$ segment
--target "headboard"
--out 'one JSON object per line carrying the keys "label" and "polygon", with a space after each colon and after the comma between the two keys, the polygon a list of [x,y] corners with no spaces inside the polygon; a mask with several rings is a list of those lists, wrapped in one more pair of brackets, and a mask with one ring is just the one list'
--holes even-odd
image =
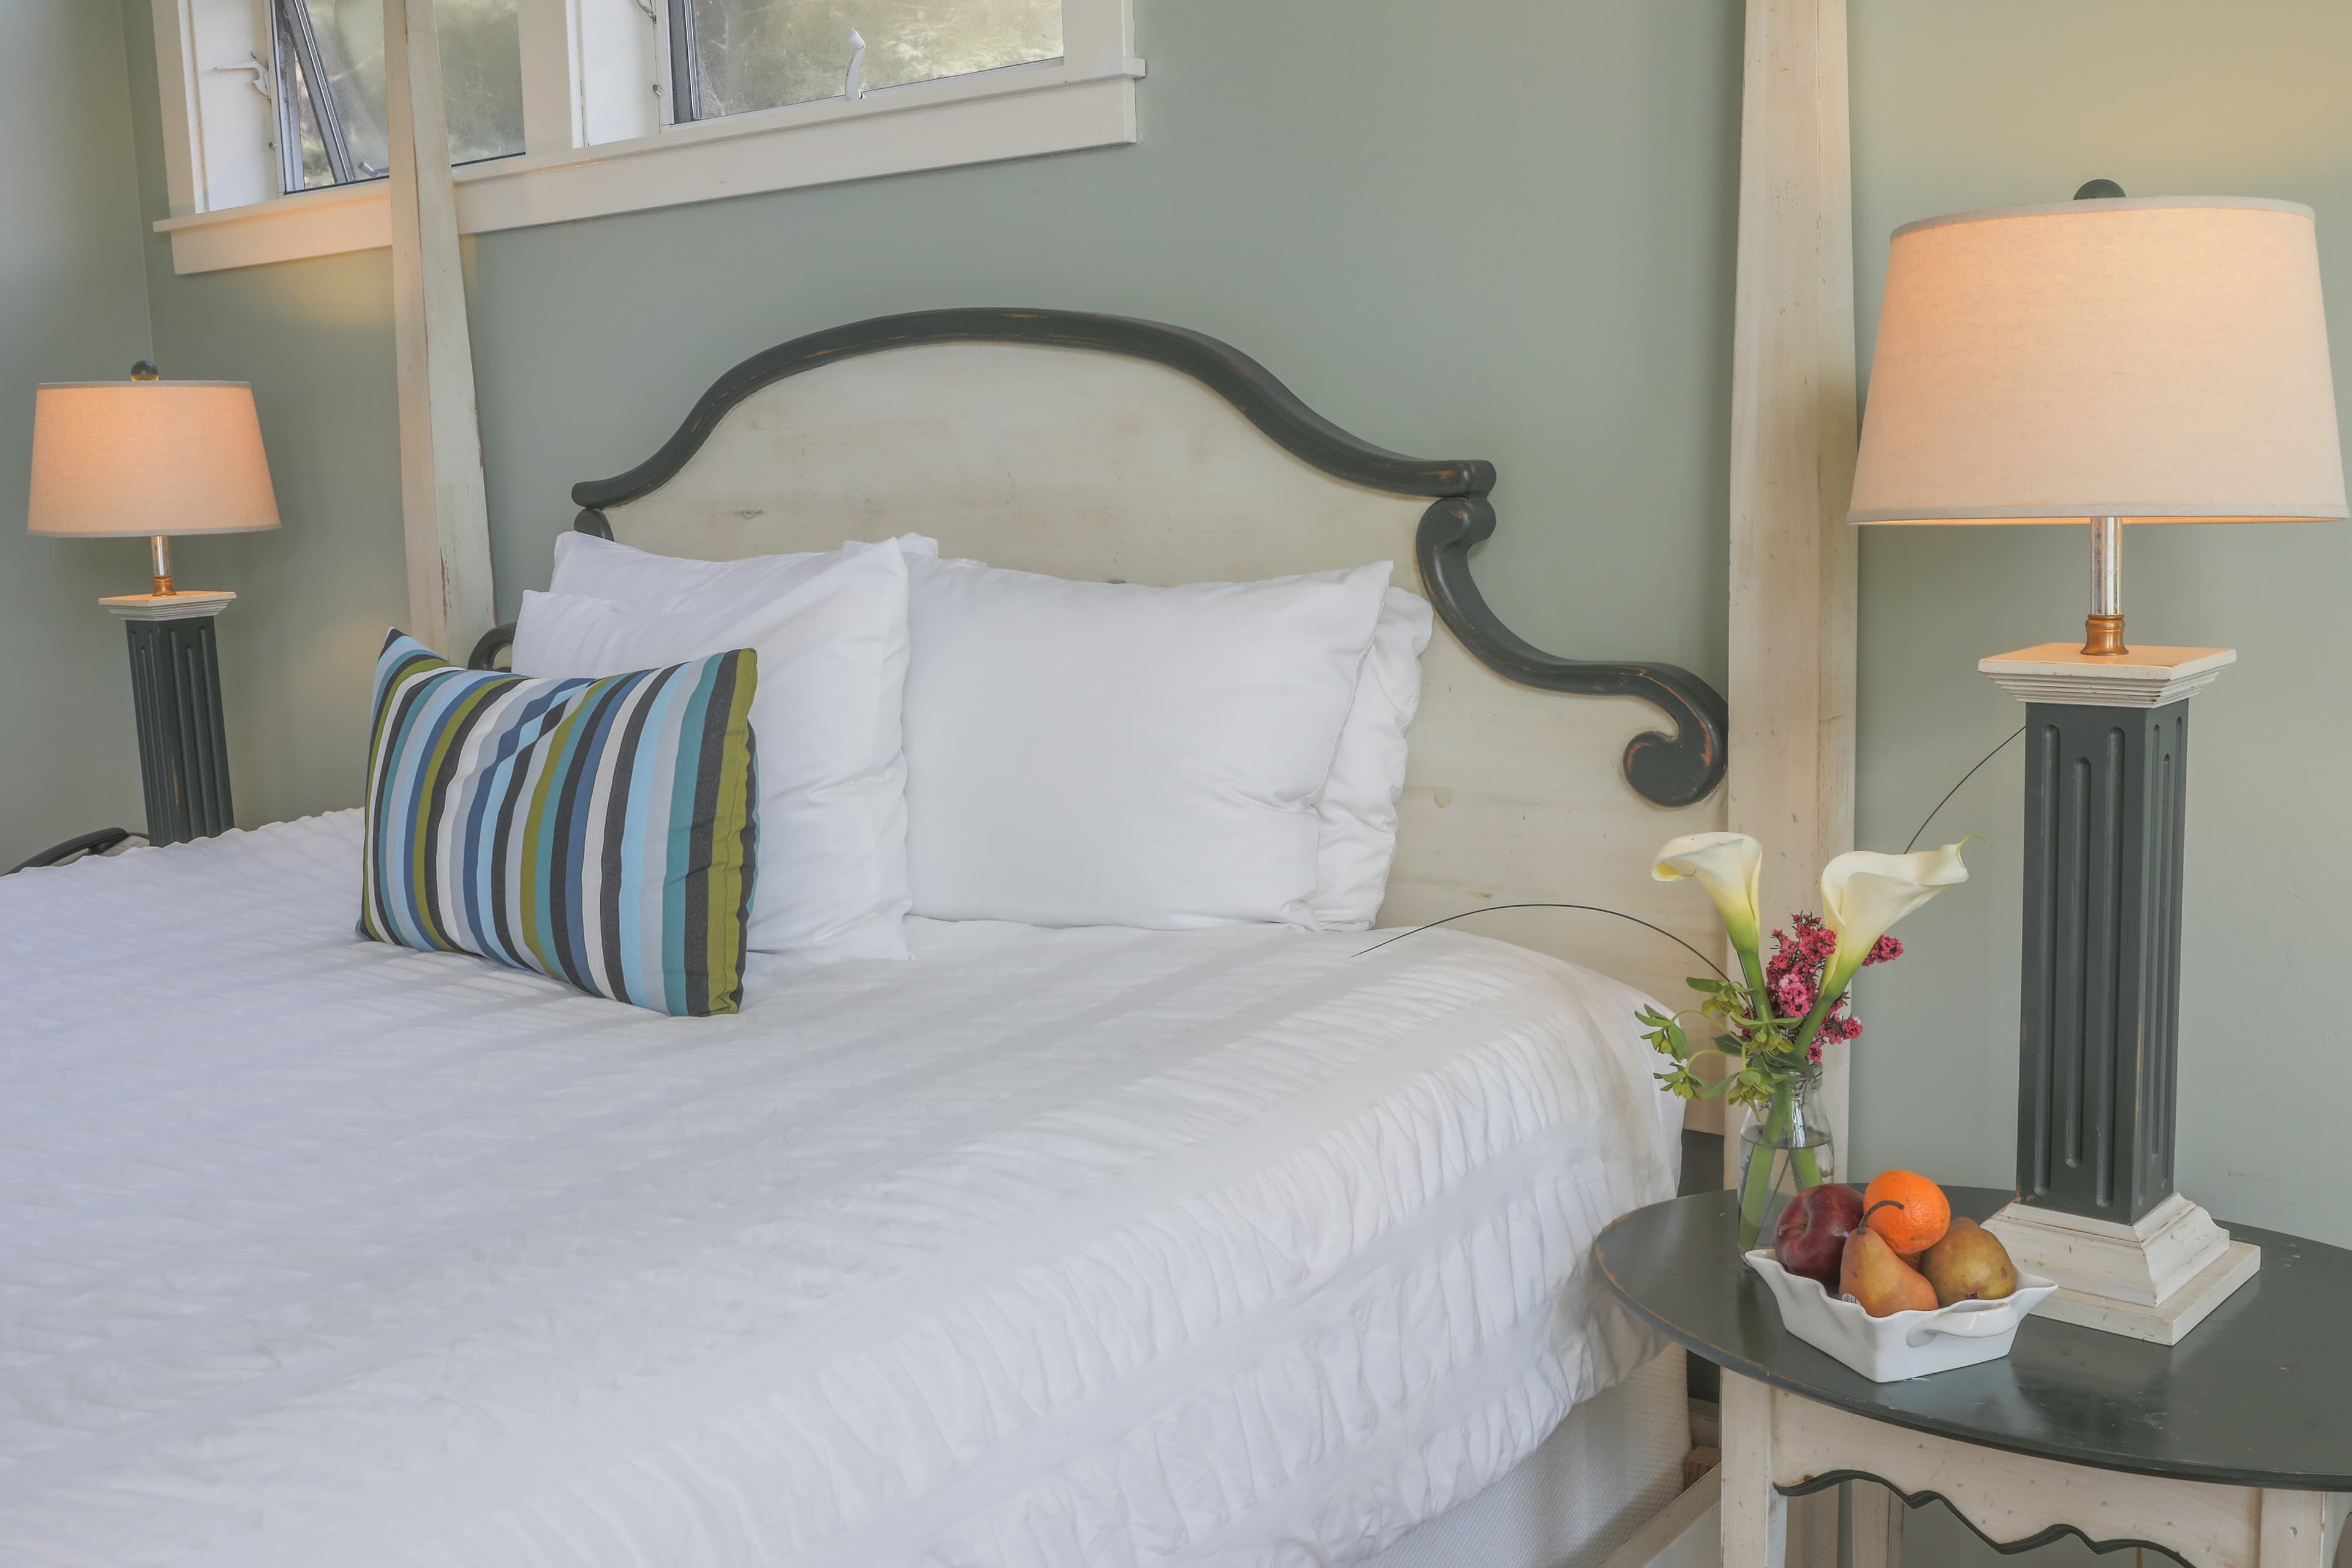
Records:
{"label": "headboard", "polygon": [[[1443,623],[1427,654],[1394,870],[1381,922],[1407,925],[1475,908],[1544,900],[1607,904],[1714,948],[1706,902],[1649,879],[1650,854],[1669,836],[1720,826],[1725,723],[1723,699],[1696,675],[1666,664],[1562,660],[1514,636],[1487,607],[1469,573],[1469,550],[1495,529],[1490,463],[1411,458],[1365,443],[1317,415],[1249,357],[1204,334],[1146,321],[1058,311],[961,309],[887,317],[824,331],[751,356],[719,377],[662,448],[626,473],[574,486],[578,528],[652,552],[714,559],[810,549],[915,531],[937,537],[943,553],[1056,575],[1158,584],[1244,580],[1395,560],[1397,584],[1426,593]],[[1527,910],[1467,922],[1468,928],[1577,959],[1664,994],[1678,994],[1689,956],[1640,928],[1587,914]]]}

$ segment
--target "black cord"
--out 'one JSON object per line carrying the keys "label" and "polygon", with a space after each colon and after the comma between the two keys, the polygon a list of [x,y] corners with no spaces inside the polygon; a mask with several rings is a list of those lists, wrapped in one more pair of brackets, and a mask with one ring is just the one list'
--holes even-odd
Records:
{"label": "black cord", "polygon": [[1664,929],[1629,914],[1606,907],[1570,903],[1537,902],[1486,907],[1459,912],[1397,934],[1360,952],[1352,956],[1364,956],[1395,942],[1446,923],[1474,915],[1508,910],[1555,909],[1602,913],[1630,921],[1666,937],[1694,954],[1727,982],[1730,978],[1715,961],[1685,941]]}
{"label": "black cord", "polygon": [[2007,737],[1975,764],[1939,801],[1919,826],[1906,847],[1904,853],[1910,853],[1937,814],[1969,779],[2004,748],[2025,732],[2026,726],[2021,725],[2020,729]]}

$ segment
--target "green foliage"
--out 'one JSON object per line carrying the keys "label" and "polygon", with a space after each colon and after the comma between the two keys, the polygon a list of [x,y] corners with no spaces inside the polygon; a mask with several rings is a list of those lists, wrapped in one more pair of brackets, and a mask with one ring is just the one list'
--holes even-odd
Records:
{"label": "green foliage", "polygon": [[852,52],[847,35],[855,27],[868,43],[863,84],[874,89],[1053,58],[1062,51],[1059,0],[673,0],[694,7],[706,115],[741,112],[839,95]]}
{"label": "green foliage", "polygon": [[[520,153],[523,148],[518,0],[435,0],[435,22],[439,46],[452,162],[457,163]],[[388,171],[383,18],[381,0],[304,0],[313,22],[329,80],[323,84],[305,82],[301,110],[306,184],[322,185],[331,179],[308,94],[331,91],[339,109],[351,154],[368,178]]]}
{"label": "green foliage", "polygon": [[[1761,1108],[1769,1104],[1777,1085],[1807,1067],[1807,1053],[1797,1042],[1798,1023],[1771,1017],[1748,986],[1724,979],[1695,975],[1685,984],[1707,998],[1699,1007],[1668,1015],[1656,1006],[1645,1006],[1636,1015],[1648,1043],[1672,1065],[1653,1076],[1670,1091],[1686,1100],[1722,1097],[1730,1104]],[[1701,1057],[1721,1058],[1729,1070],[1712,1083],[1694,1068]],[[1709,1043],[1696,1046],[1691,1035],[1701,1025]]]}

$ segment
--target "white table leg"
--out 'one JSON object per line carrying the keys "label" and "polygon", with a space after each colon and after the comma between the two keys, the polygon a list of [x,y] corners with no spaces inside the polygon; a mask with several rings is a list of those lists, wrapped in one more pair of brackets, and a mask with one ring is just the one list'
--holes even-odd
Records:
{"label": "white table leg", "polygon": [[1801,1496],[1785,1498],[1783,1568],[1837,1568],[1840,1537],[1840,1488],[1832,1488]]}
{"label": "white table leg", "polygon": [[1786,1532],[1786,1503],[1771,1480],[1771,1394],[1768,1385],[1726,1370],[1722,1375],[1723,1462],[1721,1468],[1720,1560],[1722,1568],[1782,1568]]}
{"label": "white table leg", "polygon": [[2265,1489],[2261,1494],[2258,1568],[2329,1568],[2330,1535],[2335,1514],[2327,1494],[2307,1491]]}
{"label": "white table leg", "polygon": [[1901,1568],[1906,1506],[1890,1489],[1871,1481],[1856,1480],[1847,1484],[1851,1495],[1852,1568]]}

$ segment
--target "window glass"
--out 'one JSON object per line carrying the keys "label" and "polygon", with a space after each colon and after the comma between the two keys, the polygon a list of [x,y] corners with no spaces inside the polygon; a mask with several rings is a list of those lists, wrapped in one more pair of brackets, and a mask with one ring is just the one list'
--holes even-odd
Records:
{"label": "window glass", "polygon": [[[325,144],[324,135],[312,107],[309,83],[300,68],[299,57],[289,57],[286,77],[295,109],[300,186],[305,189],[336,183]],[[289,183],[296,177],[289,169]]]}
{"label": "window glass", "polygon": [[853,30],[866,45],[860,79],[867,90],[1057,58],[1063,50],[1061,0],[673,0],[685,7],[694,92],[681,95],[681,117],[706,119],[842,95],[854,50]]}
{"label": "window glass", "polygon": [[[452,162],[459,163],[520,153],[524,146],[517,0],[436,0],[435,11]],[[331,103],[352,166],[348,179],[383,178],[389,171],[382,0],[278,0],[284,5],[305,8]],[[314,163],[311,147],[320,104],[316,100],[318,84],[306,81],[300,105],[305,182],[310,186],[337,183],[322,142]],[[287,32],[298,30],[305,17],[289,16]]]}

